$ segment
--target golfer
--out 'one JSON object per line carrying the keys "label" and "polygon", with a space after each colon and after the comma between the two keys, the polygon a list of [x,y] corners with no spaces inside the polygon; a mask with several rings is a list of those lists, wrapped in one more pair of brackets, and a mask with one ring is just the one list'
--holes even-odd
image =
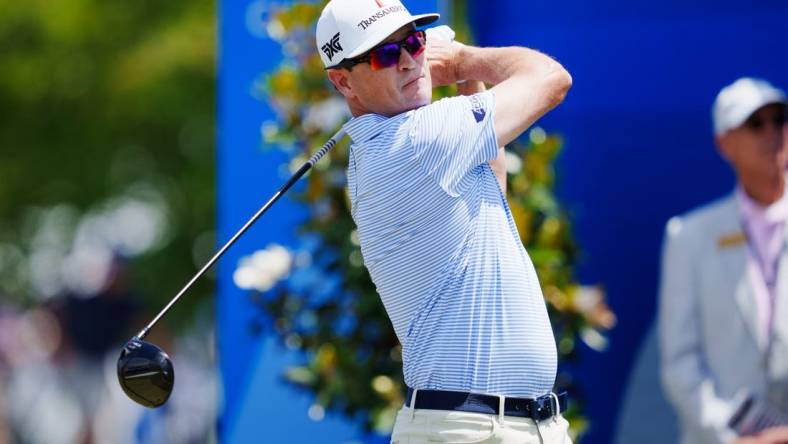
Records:
{"label": "golfer", "polygon": [[[570,443],[565,419],[559,414],[566,406],[565,396],[552,393],[557,363],[555,342],[536,272],[521,242],[505,198],[505,173],[502,148],[562,100],[573,82],[569,74],[551,58],[523,47],[480,48],[449,41],[427,40],[424,32],[416,29],[437,20],[438,14],[413,15],[397,0],[330,0],[317,23],[316,43],[331,82],[345,98],[353,117],[344,128],[352,140],[348,170],[348,190],[364,261],[402,345],[404,378],[408,388],[406,403],[396,418],[392,443],[450,442],[455,443]],[[432,87],[460,82],[462,95],[431,103]],[[494,86],[485,92],[482,82]]]}

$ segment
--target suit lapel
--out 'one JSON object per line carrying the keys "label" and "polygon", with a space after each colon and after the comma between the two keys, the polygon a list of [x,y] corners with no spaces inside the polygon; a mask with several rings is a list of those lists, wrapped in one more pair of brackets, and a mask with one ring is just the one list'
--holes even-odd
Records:
{"label": "suit lapel", "polygon": [[725,288],[733,290],[735,301],[743,321],[759,349],[765,349],[766,339],[759,328],[758,314],[751,273],[749,271],[747,239],[740,222],[741,218],[736,198],[731,196],[727,210],[729,214],[724,218],[717,234],[717,240],[718,256],[726,272],[721,278]]}
{"label": "suit lapel", "polygon": [[746,246],[738,246],[722,253],[723,259],[728,270],[724,279],[728,280],[728,288],[733,289],[737,307],[743,321],[759,349],[764,349],[766,345],[766,340],[759,326],[758,307],[755,298],[751,272],[750,273]]}

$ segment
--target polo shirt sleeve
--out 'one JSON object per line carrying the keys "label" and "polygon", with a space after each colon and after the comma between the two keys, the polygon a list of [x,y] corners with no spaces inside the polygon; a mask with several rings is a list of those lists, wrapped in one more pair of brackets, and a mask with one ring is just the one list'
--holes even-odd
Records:
{"label": "polo shirt sleeve", "polygon": [[445,192],[454,197],[461,195],[482,172],[485,164],[497,157],[498,149],[493,123],[495,98],[491,90],[469,96],[460,96],[443,99],[415,110],[409,134],[416,158],[427,175],[433,177]]}

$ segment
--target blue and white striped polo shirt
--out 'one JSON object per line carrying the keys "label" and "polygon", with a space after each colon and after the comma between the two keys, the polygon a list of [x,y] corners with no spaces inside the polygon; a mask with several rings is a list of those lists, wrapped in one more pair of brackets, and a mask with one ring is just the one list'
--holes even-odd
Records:
{"label": "blue and white striped polo shirt", "polygon": [[452,97],[390,118],[373,114],[361,115],[344,125],[352,140],[348,171],[348,190],[365,263],[403,347],[404,377],[408,386],[419,389],[453,390],[527,397],[540,396],[551,391],[557,370],[555,342],[535,269],[521,243],[506,200],[488,163],[498,155],[493,123],[494,94],[490,91],[471,96]]}

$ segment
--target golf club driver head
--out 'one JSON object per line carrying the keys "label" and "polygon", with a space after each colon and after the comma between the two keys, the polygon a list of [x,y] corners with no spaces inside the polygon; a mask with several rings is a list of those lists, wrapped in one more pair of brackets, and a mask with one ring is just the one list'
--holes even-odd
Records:
{"label": "golf club driver head", "polygon": [[118,360],[117,369],[119,382],[124,392],[134,401],[146,407],[158,407],[164,404],[169,398],[174,385],[174,370],[169,356],[157,346],[135,337],[128,341],[122,350]]}

